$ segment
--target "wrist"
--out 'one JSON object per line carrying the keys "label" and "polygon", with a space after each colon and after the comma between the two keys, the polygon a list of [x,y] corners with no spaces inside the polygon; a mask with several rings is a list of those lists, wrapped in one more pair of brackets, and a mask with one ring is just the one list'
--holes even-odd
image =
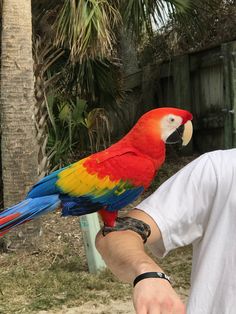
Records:
{"label": "wrist", "polygon": [[137,277],[137,276],[147,272],[163,272],[163,270],[152,260],[148,261],[147,260],[139,262],[137,268],[136,267],[135,277]]}

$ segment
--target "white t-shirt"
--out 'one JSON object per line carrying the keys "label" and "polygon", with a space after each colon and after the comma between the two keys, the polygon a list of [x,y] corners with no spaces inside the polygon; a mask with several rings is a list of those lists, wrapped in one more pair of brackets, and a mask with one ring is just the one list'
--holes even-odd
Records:
{"label": "white t-shirt", "polygon": [[163,256],[172,249],[193,243],[193,260],[191,280],[191,289],[187,309],[187,314],[236,314],[236,308],[236,149],[221,151],[216,151],[205,154],[193,161],[168,180],[156,191],[136,207],[150,214],[161,230],[164,246],[157,243],[154,249],[157,255]]}

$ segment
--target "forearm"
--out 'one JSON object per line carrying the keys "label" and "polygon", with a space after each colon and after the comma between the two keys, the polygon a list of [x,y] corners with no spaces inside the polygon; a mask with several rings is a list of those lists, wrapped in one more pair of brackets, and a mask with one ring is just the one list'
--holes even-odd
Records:
{"label": "forearm", "polygon": [[117,232],[113,232],[109,234],[104,237],[101,233],[98,234],[96,242],[96,245],[100,253],[105,261],[107,265],[116,276],[123,281],[128,282],[133,282],[134,278],[140,274],[145,272],[152,271],[161,271],[161,269],[146,253],[144,249],[143,241],[139,235],[132,231],[121,231]]}

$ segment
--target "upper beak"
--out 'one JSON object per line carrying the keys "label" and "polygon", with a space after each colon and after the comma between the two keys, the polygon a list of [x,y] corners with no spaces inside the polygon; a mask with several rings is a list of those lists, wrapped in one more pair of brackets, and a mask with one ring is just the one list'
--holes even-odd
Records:
{"label": "upper beak", "polygon": [[184,125],[182,125],[178,128],[167,138],[166,143],[167,144],[173,144],[180,143],[184,146],[186,146],[190,141],[192,137],[193,129],[192,123],[189,119]]}

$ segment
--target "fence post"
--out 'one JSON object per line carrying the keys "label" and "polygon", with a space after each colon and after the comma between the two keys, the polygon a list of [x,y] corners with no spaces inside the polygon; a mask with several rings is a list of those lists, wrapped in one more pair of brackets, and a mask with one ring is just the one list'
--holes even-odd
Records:
{"label": "fence post", "polygon": [[233,147],[236,147],[236,41],[229,43],[231,49],[230,50],[230,70],[231,77],[230,81],[231,85],[231,102],[232,106],[231,107],[233,118],[233,127],[232,125],[233,131],[233,142],[232,140]]}
{"label": "fence post", "polygon": [[[189,56],[187,55],[180,55],[182,56],[175,57],[173,60],[173,80],[175,104],[177,107],[188,110],[192,112],[191,92],[190,75]],[[192,153],[193,147],[192,141],[188,146],[184,148],[184,151],[189,154]]]}
{"label": "fence post", "polygon": [[157,86],[157,78],[159,79],[160,66],[155,64],[151,63],[142,68],[142,80],[141,84],[142,90],[141,88],[142,95],[142,99],[143,103],[145,106],[145,111],[150,110],[156,107],[155,93]]}
{"label": "fence post", "polygon": [[80,225],[83,237],[84,244],[88,265],[90,274],[91,273],[96,273],[101,270],[105,268],[106,266],[95,246],[95,240],[97,232],[100,230],[100,226],[97,213],[87,215],[83,216],[80,217]]}
{"label": "fence post", "polygon": [[225,144],[225,148],[229,148],[236,147],[236,136],[235,131],[236,133],[236,42],[229,42],[231,43],[226,43],[221,46],[223,61],[223,66],[224,88],[224,96],[225,118],[224,132]]}

